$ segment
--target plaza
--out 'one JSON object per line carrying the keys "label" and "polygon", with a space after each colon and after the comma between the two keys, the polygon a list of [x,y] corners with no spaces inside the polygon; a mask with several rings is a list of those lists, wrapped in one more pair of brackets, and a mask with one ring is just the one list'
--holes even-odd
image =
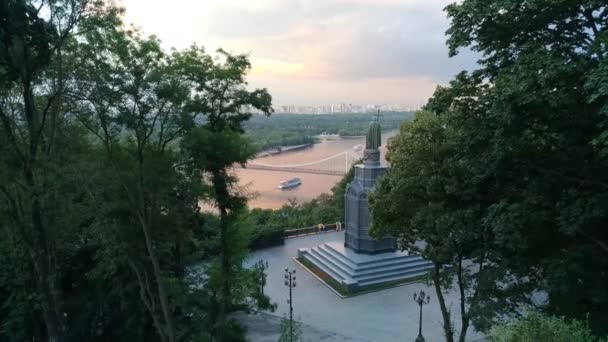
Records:
{"label": "plaza", "polygon": [[[423,290],[431,295],[430,303],[423,308],[423,334],[428,342],[444,341],[440,309],[435,294],[434,288],[423,283],[414,283],[380,291],[343,299],[338,296],[328,287],[296,263],[293,259],[297,254],[299,248],[310,248],[323,243],[344,241],[344,232],[332,232],[285,240],[285,245],[256,251],[250,256],[249,263],[254,263],[261,259],[268,263],[268,276],[265,292],[278,306],[273,315],[281,317],[290,310],[287,301],[288,289],[284,284],[284,268],[296,269],[297,285],[294,289],[293,297],[294,317],[304,324],[304,340],[309,341],[371,341],[390,342],[414,341],[418,332],[419,307],[413,300],[413,293]],[[452,310],[452,319],[458,332],[460,319],[458,313],[459,297],[455,291],[445,295],[446,303]],[[262,333],[254,331],[265,324],[247,325],[249,329],[250,341],[272,341],[263,337],[273,334],[271,329]],[[469,328],[466,341],[481,341],[482,335]]]}

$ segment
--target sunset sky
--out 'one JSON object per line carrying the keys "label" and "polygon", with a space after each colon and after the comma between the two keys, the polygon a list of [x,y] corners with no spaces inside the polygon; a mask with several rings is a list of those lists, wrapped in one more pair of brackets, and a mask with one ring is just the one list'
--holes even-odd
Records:
{"label": "sunset sky", "polygon": [[445,84],[460,70],[473,68],[478,57],[467,51],[454,58],[448,58],[444,32],[449,26],[443,8],[453,0],[170,0],[121,0],[127,11],[126,21],[139,27],[146,33],[158,36],[166,47],[184,48],[195,42],[212,52],[221,47],[235,53],[249,53],[253,66],[249,79],[251,87],[267,87],[273,96],[275,105],[319,105],[343,102],[357,104],[378,104],[387,103],[414,106],[421,104],[431,95],[437,84]]}

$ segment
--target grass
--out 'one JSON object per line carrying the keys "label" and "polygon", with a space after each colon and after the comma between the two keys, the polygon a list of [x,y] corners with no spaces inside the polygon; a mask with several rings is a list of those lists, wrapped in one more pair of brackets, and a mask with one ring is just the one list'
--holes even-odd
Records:
{"label": "grass", "polygon": [[367,286],[358,288],[354,291],[350,291],[322,270],[304,258],[296,258],[297,262],[319,278],[327,285],[343,297],[350,297],[391,288],[411,283],[427,280],[427,275],[423,275],[415,277],[389,282]]}

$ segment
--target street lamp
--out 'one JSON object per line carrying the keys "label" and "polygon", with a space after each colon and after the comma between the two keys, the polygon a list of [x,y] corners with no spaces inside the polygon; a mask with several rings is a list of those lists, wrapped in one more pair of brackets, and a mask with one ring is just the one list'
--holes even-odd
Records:
{"label": "street lamp", "polygon": [[292,293],[292,288],[296,287],[296,270],[294,269],[290,271],[288,268],[285,268],[285,274],[284,276],[285,280],[284,284],[289,287],[289,299],[288,297],[287,301],[289,304],[290,310],[289,314],[290,326],[290,341],[293,341],[293,316]]}
{"label": "street lamp", "polygon": [[419,313],[419,333],[415,341],[416,342],[424,342],[425,340],[423,336],[422,335],[422,306],[426,304],[429,304],[430,300],[430,296],[426,294],[422,289],[419,293],[414,293],[413,297],[414,301],[418,304],[420,308]]}

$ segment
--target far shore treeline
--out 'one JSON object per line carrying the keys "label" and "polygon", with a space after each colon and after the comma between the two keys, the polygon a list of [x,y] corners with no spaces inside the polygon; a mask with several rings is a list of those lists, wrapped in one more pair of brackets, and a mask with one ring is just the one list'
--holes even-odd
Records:
{"label": "far shore treeline", "polygon": [[[275,113],[271,116],[255,115],[243,125],[247,136],[251,137],[255,145],[262,151],[273,147],[314,143],[316,136],[324,133],[329,134],[336,134],[344,137],[365,135],[371,121],[376,113],[341,113],[319,114],[287,114]],[[413,112],[381,112],[381,124],[384,132],[391,131],[398,129],[400,124],[407,120],[412,120]]]}

